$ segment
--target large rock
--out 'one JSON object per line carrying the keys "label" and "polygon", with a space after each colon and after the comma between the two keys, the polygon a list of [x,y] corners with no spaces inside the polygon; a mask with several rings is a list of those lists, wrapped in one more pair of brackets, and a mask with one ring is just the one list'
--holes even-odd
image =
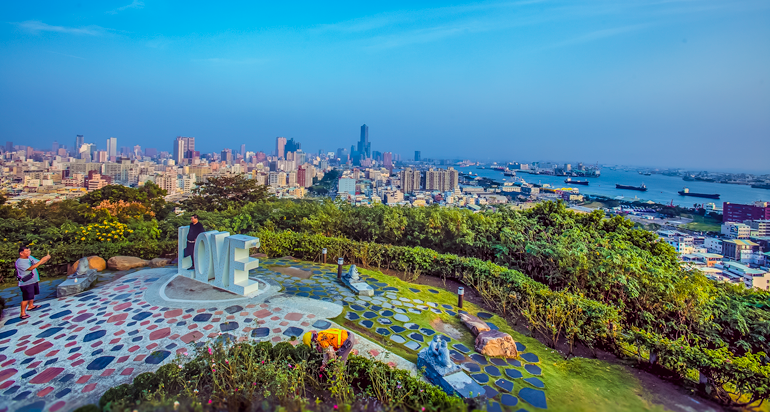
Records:
{"label": "large rock", "polygon": [[476,337],[475,344],[475,350],[484,355],[492,357],[499,357],[514,358],[518,357],[518,353],[515,342],[509,334],[494,330],[482,332]]}
{"label": "large rock", "polygon": [[474,335],[478,335],[483,332],[492,330],[491,329],[488,324],[479,318],[470,314],[461,312],[459,316],[461,320],[471,331]]}
{"label": "large rock", "polygon": [[87,289],[98,277],[96,269],[89,269],[85,277],[79,277],[69,278],[57,285],[57,297],[62,297],[77,294]]}
{"label": "large rock", "polygon": [[170,262],[171,261],[170,259],[162,258],[154,258],[148,262],[148,266],[154,268],[163,267],[167,266]]}
{"label": "large rock", "polygon": [[119,271],[128,270],[136,268],[148,266],[148,261],[137,257],[125,256],[114,256],[108,260],[107,265],[110,269]]}
{"label": "large rock", "polygon": [[[89,269],[95,269],[98,273],[106,269],[107,265],[104,259],[98,256],[91,256],[87,258],[89,263]],[[77,271],[79,265],[80,259],[68,267],[67,275],[69,276]]]}

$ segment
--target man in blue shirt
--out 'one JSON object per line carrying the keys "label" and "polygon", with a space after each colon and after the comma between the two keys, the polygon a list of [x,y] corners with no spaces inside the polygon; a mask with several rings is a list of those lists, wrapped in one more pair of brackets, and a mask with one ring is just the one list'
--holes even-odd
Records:
{"label": "man in blue shirt", "polygon": [[22,320],[31,317],[26,314],[26,310],[35,310],[41,306],[34,306],[34,296],[39,293],[39,276],[37,268],[50,259],[50,255],[46,255],[43,259],[38,260],[31,256],[31,250],[26,246],[19,247],[19,258],[15,263],[17,277],[22,294],[21,312],[20,316]]}

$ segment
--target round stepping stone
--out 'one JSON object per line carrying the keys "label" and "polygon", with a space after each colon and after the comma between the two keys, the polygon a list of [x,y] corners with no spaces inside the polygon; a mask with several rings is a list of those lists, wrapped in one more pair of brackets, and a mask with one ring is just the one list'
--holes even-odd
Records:
{"label": "round stepping stone", "polygon": [[349,306],[352,310],[359,311],[364,311],[365,309],[365,308],[357,304],[353,304]]}
{"label": "round stepping stone", "polygon": [[502,412],[502,408],[500,404],[497,402],[490,400],[487,401],[487,406],[486,410],[489,412]]}
{"label": "round stepping stone", "polygon": [[472,354],[471,357],[474,361],[481,365],[486,365],[489,363],[488,362],[484,356],[477,354]]}
{"label": "round stepping stone", "polygon": [[481,319],[484,320],[490,319],[493,315],[489,313],[483,312],[478,312],[476,316]]}
{"label": "round stepping stone", "polygon": [[532,353],[524,353],[519,356],[523,359],[523,360],[529,363],[537,363],[540,361],[539,360],[538,356]]}
{"label": "round stepping stone", "polygon": [[87,367],[88,370],[102,370],[116,358],[112,356],[102,356],[104,357],[99,357],[93,360]]}
{"label": "round stepping stone", "polygon": [[535,407],[543,409],[547,409],[547,404],[545,395],[543,391],[526,387],[519,390],[518,397]]}
{"label": "round stepping stone", "polygon": [[451,310],[446,310],[446,313],[451,316],[456,316],[456,312],[455,312]]}
{"label": "round stepping stone", "polygon": [[498,326],[490,322],[486,322],[487,325],[493,330],[499,330]]}
{"label": "round stepping stone", "polygon": [[294,327],[288,327],[282,334],[291,337],[298,337],[298,338],[303,336],[304,331],[302,328]]}
{"label": "round stepping stone", "polygon": [[486,394],[487,398],[492,398],[496,397],[499,393],[497,390],[490,386],[486,385],[483,387],[485,391],[485,396]]}
{"label": "round stepping stone", "polygon": [[516,342],[516,348],[518,352],[523,352],[526,350],[526,346],[520,342]]}
{"label": "round stepping stone", "polygon": [[373,324],[374,323],[370,320],[364,320],[359,323],[359,324],[367,329],[372,328]]}
{"label": "round stepping stone", "polygon": [[375,332],[381,335],[386,336],[390,335],[391,332],[388,329],[384,328],[377,328]]}
{"label": "round stepping stone", "polygon": [[368,319],[372,319],[376,317],[377,317],[377,313],[371,312],[372,311],[368,311],[363,314],[364,319],[365,318]]}
{"label": "round stepping stone", "polygon": [[511,407],[512,407],[518,404],[518,399],[515,397],[509,394],[503,394],[500,399],[501,403],[506,406]]}
{"label": "round stepping stone", "polygon": [[533,375],[541,375],[542,372],[540,367],[536,365],[528,364],[527,363],[524,367],[526,371]]}
{"label": "round stepping stone", "polygon": [[544,384],[539,378],[533,377],[522,379],[526,382],[537,388],[541,388],[540,389],[544,388]]}
{"label": "round stepping stone", "polygon": [[508,363],[513,366],[517,367],[521,367],[523,365],[518,360],[512,359],[508,359]]}
{"label": "round stepping stone", "polygon": [[519,371],[518,370],[509,368],[510,369],[505,369],[505,372],[507,376],[511,379],[518,379],[523,377],[523,374]]}
{"label": "round stepping stone", "polygon": [[511,392],[512,391],[514,386],[513,382],[503,379],[499,379],[495,381],[495,385],[499,387],[503,390],[507,392]]}
{"label": "round stepping stone", "polygon": [[394,311],[399,314],[403,314],[403,315],[407,314],[406,310],[405,310],[401,308],[393,308]]}
{"label": "round stepping stone", "polygon": [[421,291],[419,289],[413,288],[409,288],[410,291],[414,293],[420,293]]}
{"label": "round stepping stone", "polygon": [[395,314],[391,311],[389,310],[385,310],[381,312],[380,311],[380,315],[386,317],[390,317],[394,315]]}
{"label": "round stepping stone", "polygon": [[352,312],[347,312],[345,316],[345,319],[352,321],[355,321],[359,319],[360,318],[356,313]]}
{"label": "round stepping stone", "polygon": [[501,374],[499,370],[496,366],[489,365],[484,368],[485,372],[490,375],[494,377],[499,377]]}
{"label": "round stepping stone", "polygon": [[315,328],[323,330],[323,329],[327,329],[331,326],[331,322],[326,321],[322,320],[318,320],[314,323],[313,323],[312,327]]}
{"label": "round stepping stone", "polygon": [[417,333],[412,333],[408,335],[409,337],[410,338],[416,341],[420,342],[424,342],[424,340],[423,336]]}
{"label": "round stepping stone", "polygon": [[171,355],[171,352],[167,351],[157,351],[152,353],[147,357],[145,359],[145,363],[150,364],[159,364],[169,356]]}
{"label": "round stepping stone", "polygon": [[257,328],[251,331],[251,337],[254,338],[261,338],[266,337],[270,334],[270,329],[266,327],[261,327],[263,328]]}
{"label": "round stepping stone", "polygon": [[471,373],[481,372],[481,367],[477,364],[472,362],[465,362],[460,365],[461,367]]}
{"label": "round stepping stone", "polygon": [[419,349],[422,346],[418,343],[413,341],[409,341],[404,344],[406,347],[415,351]]}
{"label": "round stepping stone", "polygon": [[390,328],[394,333],[401,333],[407,330],[407,329],[397,325],[390,326]]}
{"label": "round stepping stone", "polygon": [[393,322],[390,320],[386,318],[379,318],[377,319],[378,323],[379,323],[383,325],[391,325]]}
{"label": "round stepping stone", "polygon": [[439,291],[432,289],[428,289],[429,292],[435,294],[439,294]]}
{"label": "round stepping stone", "polygon": [[451,359],[456,362],[462,362],[465,358],[465,356],[461,353],[454,350],[451,350],[449,351]]}
{"label": "round stepping stone", "polygon": [[399,335],[393,335],[389,338],[393,341],[397,343],[402,344],[407,341],[406,340],[406,339]]}
{"label": "round stepping stone", "polygon": [[403,325],[405,326],[404,327],[411,330],[418,330],[420,326],[414,323],[407,323]]}
{"label": "round stepping stone", "polygon": [[499,358],[491,358],[490,360],[492,364],[503,367],[509,366],[505,359]]}
{"label": "round stepping stone", "polygon": [[481,373],[476,373],[478,374],[472,374],[471,377],[479,383],[481,384],[485,384],[489,382],[489,376],[485,374]]}
{"label": "round stepping stone", "polygon": [[470,348],[469,350],[465,345],[461,344],[457,344],[453,345],[454,348],[463,353],[467,353],[470,352]]}
{"label": "round stepping stone", "polygon": [[420,331],[423,334],[429,337],[435,334],[436,332],[433,330],[426,328],[421,328]]}

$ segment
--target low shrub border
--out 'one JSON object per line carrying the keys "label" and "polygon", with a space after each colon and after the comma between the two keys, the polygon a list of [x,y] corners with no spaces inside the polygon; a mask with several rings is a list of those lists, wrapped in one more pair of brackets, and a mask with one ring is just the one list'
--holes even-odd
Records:
{"label": "low shrub border", "polygon": [[79,409],[115,412],[131,411],[210,410],[279,410],[291,411],[312,410],[362,410],[374,405],[390,410],[415,411],[466,411],[470,405],[458,397],[448,395],[439,388],[412,376],[409,372],[392,368],[380,362],[353,355],[345,365],[333,361],[325,371],[320,371],[321,355],[304,345],[283,342],[274,346],[269,342],[251,343],[246,342],[231,345],[217,344],[196,349],[193,357],[162,366],[155,372],[144,373],[136,376],[131,384],[125,384],[106,390],[97,405],[89,405]]}

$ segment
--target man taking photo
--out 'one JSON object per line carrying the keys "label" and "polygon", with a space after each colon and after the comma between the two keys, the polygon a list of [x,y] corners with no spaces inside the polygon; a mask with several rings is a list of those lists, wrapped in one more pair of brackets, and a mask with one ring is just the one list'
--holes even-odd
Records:
{"label": "man taking photo", "polygon": [[40,293],[39,286],[39,275],[37,268],[50,259],[50,255],[46,255],[43,259],[38,260],[31,256],[31,252],[28,246],[21,246],[19,249],[19,259],[15,262],[16,274],[22,294],[21,312],[20,317],[22,320],[31,317],[25,313],[28,310],[33,311],[41,306],[34,306],[34,301],[35,295]]}

